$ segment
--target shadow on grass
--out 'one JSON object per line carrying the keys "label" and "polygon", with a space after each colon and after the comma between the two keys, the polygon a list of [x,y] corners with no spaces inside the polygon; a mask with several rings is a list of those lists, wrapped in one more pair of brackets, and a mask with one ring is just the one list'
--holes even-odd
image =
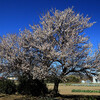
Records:
{"label": "shadow on grass", "polygon": [[7,96],[7,95],[4,94],[0,94],[0,98]]}
{"label": "shadow on grass", "polygon": [[[28,96],[17,97],[15,94],[15,98],[12,99],[11,100],[96,100],[100,100],[100,96],[95,96],[97,95],[93,96],[95,95],[88,96],[90,95],[62,95],[58,94],[60,95],[54,97],[48,96],[48,95],[44,97],[40,96],[38,97],[30,96],[26,95]],[[8,95],[9,96],[5,95],[0,95],[0,99],[1,100],[2,96],[3,97],[6,99],[2,99],[3,100],[8,100],[8,99],[9,98],[9,99],[10,100],[10,99],[11,98],[12,98],[12,97]],[[5,97],[9,97],[8,98],[5,98]]]}
{"label": "shadow on grass", "polygon": [[[61,100],[100,100],[100,96],[94,95],[59,95],[62,99]],[[57,99],[59,100],[61,99]]]}

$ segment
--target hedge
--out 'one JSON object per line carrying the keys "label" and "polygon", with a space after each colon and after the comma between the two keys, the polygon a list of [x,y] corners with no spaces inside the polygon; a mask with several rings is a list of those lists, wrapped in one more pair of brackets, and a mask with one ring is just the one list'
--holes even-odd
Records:
{"label": "hedge", "polygon": [[11,94],[15,94],[16,90],[16,86],[14,82],[9,80],[0,80],[0,93]]}

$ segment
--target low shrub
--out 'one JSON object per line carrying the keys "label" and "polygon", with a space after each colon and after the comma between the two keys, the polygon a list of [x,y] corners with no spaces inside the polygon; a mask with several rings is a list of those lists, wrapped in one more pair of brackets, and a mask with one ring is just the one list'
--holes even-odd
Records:
{"label": "low shrub", "polygon": [[0,93],[9,94],[15,94],[16,90],[16,86],[13,81],[9,80],[0,80]]}
{"label": "low shrub", "polygon": [[32,76],[28,75],[23,75],[19,77],[19,84],[17,88],[18,93],[23,94],[31,95],[35,96],[44,95],[48,92],[48,90],[45,83],[37,79],[33,80]]}

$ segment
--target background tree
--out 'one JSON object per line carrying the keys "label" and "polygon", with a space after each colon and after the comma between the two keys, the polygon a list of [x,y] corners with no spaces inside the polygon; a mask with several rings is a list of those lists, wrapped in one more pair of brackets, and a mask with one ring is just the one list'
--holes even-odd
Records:
{"label": "background tree", "polygon": [[93,64],[94,64],[93,67],[97,69],[100,69],[100,44],[98,45],[98,49],[95,53],[95,56]]}
{"label": "background tree", "polygon": [[70,75],[66,77],[66,81],[69,83],[79,83],[80,81],[80,77],[74,75]]}
{"label": "background tree", "polygon": [[100,68],[100,45],[99,43],[98,48],[94,53],[94,55],[90,58],[92,59],[88,60],[89,63],[91,67],[94,71],[95,72],[92,74],[96,75],[96,72],[95,71],[98,71]]}

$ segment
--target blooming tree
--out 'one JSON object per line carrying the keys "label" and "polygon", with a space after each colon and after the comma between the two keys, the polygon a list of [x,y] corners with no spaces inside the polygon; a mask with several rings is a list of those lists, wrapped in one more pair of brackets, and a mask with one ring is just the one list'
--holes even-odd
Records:
{"label": "blooming tree", "polygon": [[[64,76],[69,74],[70,73],[74,72],[83,73],[88,75],[88,70],[86,70],[92,68],[86,64],[89,58],[88,55],[90,51],[91,43],[89,43],[89,39],[83,33],[84,29],[85,29],[92,26],[94,24],[89,22],[90,18],[88,16],[84,17],[84,16],[78,13],[76,14],[71,7],[62,11],[56,10],[48,11],[45,15],[41,17],[39,25],[35,25],[31,26],[30,24],[32,30],[29,30],[25,29],[24,31],[20,31],[19,35],[14,34],[12,35],[10,34],[2,38],[0,44],[0,56],[3,56],[1,57],[7,60],[4,62],[8,64],[6,66],[2,66],[2,70],[6,70],[6,72],[11,72],[20,73],[25,72],[33,75],[33,78],[43,79],[47,77],[48,76],[52,75],[56,78],[54,88],[55,93],[59,92],[58,91],[59,79],[63,79]],[[57,64],[56,66],[52,63],[56,62]]]}
{"label": "blooming tree", "polygon": [[[88,16],[84,17],[83,15],[77,14],[70,8],[69,8],[62,11],[57,10],[50,12],[46,12],[48,13],[41,17],[41,25],[35,26],[31,26],[33,30],[36,28],[37,28],[35,32],[34,30],[34,40],[36,40],[34,43],[37,49],[38,48],[40,50],[43,56],[41,60],[43,65],[42,66],[48,67],[48,73],[57,77],[57,80],[55,80],[55,84],[54,89],[56,94],[58,90],[59,79],[61,79],[66,75],[72,72],[84,73],[88,75],[89,74],[87,69],[92,68],[88,66],[87,65],[87,60],[89,59],[88,55],[90,50],[91,45],[88,40],[88,37],[85,37],[82,33],[84,30],[85,29],[92,26],[94,24],[89,22],[90,18]],[[52,66],[51,66],[53,62],[57,62],[56,61],[60,63],[60,65],[59,65],[55,68]],[[58,76],[59,69],[60,71],[60,72]]]}

